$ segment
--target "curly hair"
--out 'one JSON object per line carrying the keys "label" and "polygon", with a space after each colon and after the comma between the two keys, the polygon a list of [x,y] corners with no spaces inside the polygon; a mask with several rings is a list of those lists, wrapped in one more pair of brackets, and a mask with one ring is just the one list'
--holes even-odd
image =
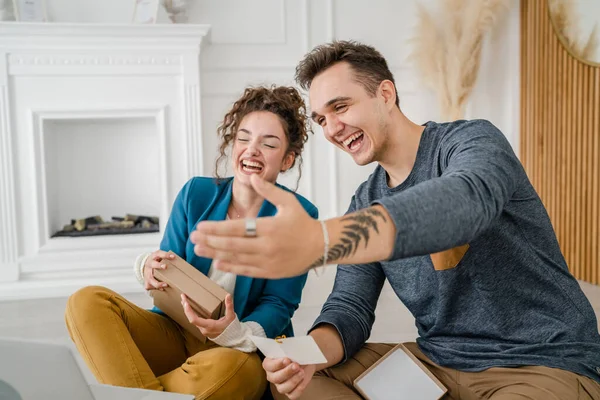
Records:
{"label": "curly hair", "polygon": [[[380,84],[384,80],[388,80],[395,84],[394,78],[389,68],[385,59],[380,52],[371,46],[354,41],[335,41],[330,43],[317,46],[307,54],[305,56],[296,67],[295,76],[296,81],[302,89],[309,90],[313,80],[319,73],[340,62],[347,62],[353,71],[355,76],[355,80],[365,88],[367,92],[374,97]],[[399,106],[399,97],[396,91],[396,106]]]}
{"label": "curly hair", "polygon": [[218,157],[215,164],[215,175],[218,180],[222,179],[219,173],[219,168],[222,162],[227,158],[226,150],[235,138],[240,124],[244,117],[252,112],[261,111],[266,111],[276,114],[279,118],[288,141],[288,146],[286,153],[292,151],[296,156],[290,168],[293,168],[297,159],[299,164],[299,173],[297,185],[302,175],[302,158],[301,154],[308,138],[308,134],[311,130],[307,116],[305,103],[297,89],[292,87],[278,86],[274,85],[270,87],[247,87],[242,96],[233,105],[229,112],[227,112],[217,132],[221,140]]}

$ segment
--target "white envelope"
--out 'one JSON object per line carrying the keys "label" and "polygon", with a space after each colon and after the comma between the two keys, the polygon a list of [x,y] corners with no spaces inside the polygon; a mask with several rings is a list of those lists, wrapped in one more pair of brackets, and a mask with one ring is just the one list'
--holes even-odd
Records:
{"label": "white envelope", "polygon": [[251,335],[251,339],[262,353],[269,358],[287,358],[301,365],[317,364],[326,363],[327,360],[314,340],[311,336],[305,336],[285,338],[275,340]]}

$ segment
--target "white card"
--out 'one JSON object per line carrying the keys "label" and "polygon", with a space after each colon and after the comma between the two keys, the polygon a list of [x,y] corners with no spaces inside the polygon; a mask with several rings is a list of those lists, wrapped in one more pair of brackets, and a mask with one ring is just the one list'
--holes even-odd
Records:
{"label": "white card", "polygon": [[288,358],[301,365],[317,364],[326,363],[327,360],[314,340],[311,336],[305,336],[285,338],[275,340],[256,336],[250,336],[251,339],[263,354],[269,358]]}

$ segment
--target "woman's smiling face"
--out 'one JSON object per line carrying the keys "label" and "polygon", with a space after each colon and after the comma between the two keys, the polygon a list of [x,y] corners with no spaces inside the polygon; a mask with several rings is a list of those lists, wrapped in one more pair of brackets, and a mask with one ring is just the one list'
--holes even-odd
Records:
{"label": "woman's smiling face", "polygon": [[294,160],[294,153],[288,151],[288,141],[282,121],[279,116],[268,111],[256,111],[248,114],[242,119],[237,130],[232,152],[232,167],[235,179],[243,184],[250,185],[250,175],[255,174],[270,182],[276,182],[279,173],[290,168]]}

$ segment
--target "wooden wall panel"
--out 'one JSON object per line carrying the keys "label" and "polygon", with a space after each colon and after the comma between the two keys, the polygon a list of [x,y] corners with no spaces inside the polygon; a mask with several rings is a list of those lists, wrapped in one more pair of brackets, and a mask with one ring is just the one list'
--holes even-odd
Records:
{"label": "wooden wall panel", "polygon": [[600,212],[599,183],[600,87],[600,67],[581,62],[567,51],[553,29],[546,0],[522,0],[521,5],[521,88],[520,157],[532,182],[548,210],[562,250],[570,269],[576,278],[595,284],[600,284],[599,224]]}

